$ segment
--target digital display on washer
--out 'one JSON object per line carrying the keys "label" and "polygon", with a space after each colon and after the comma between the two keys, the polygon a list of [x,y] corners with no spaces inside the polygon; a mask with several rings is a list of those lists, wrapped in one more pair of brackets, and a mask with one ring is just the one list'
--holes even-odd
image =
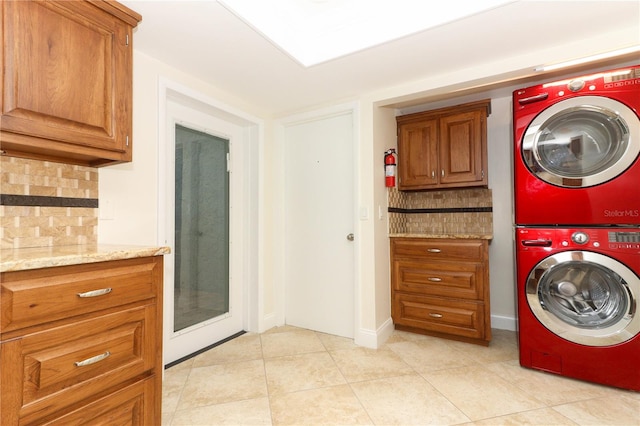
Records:
{"label": "digital display on washer", "polygon": [[640,232],[609,232],[609,242],[614,243],[640,243]]}

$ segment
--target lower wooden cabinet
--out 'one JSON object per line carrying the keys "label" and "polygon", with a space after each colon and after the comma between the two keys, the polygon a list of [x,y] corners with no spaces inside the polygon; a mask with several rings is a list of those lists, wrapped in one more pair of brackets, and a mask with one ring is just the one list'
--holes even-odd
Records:
{"label": "lower wooden cabinet", "polygon": [[88,264],[2,273],[0,332],[0,407],[3,425],[55,424],[112,424],[153,425],[161,423],[162,337],[162,255]]}
{"label": "lower wooden cabinet", "polygon": [[159,424],[159,417],[155,416],[150,408],[155,404],[155,386],[153,377],[135,383],[62,416],[43,424],[60,426],[93,424],[110,425],[127,425],[138,426]]}
{"label": "lower wooden cabinet", "polygon": [[405,330],[486,345],[491,341],[489,285],[488,240],[456,239],[391,238],[391,278],[392,316],[396,329]]}

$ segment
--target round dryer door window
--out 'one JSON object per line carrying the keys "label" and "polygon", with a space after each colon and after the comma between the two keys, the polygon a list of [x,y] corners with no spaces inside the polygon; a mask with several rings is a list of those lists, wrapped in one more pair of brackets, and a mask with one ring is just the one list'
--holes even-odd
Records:
{"label": "round dryer door window", "polygon": [[629,340],[640,332],[640,315],[636,312],[640,290],[640,278],[625,265],[607,256],[585,251],[569,251],[555,254],[544,259],[530,272],[526,285],[526,295],[529,306],[536,317],[544,326],[558,336],[570,341],[590,346],[610,346]]}
{"label": "round dryer door window", "polygon": [[594,96],[580,96],[561,101],[547,108],[534,119],[525,132],[522,143],[522,155],[529,169],[541,179],[551,184],[563,187],[580,188],[598,185],[608,181],[622,174],[636,159],[640,153],[640,120],[632,110],[622,103],[609,98]]}

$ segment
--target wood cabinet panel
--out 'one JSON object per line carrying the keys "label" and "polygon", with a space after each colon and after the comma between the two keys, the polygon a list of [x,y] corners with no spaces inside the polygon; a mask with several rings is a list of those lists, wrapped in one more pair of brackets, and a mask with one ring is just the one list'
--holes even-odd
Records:
{"label": "wood cabinet panel", "polygon": [[435,186],[439,183],[436,174],[438,167],[438,119],[429,119],[416,123],[409,123],[403,126],[399,127],[398,147],[398,151],[402,153],[398,158],[398,177],[400,188],[423,188],[431,185]]}
{"label": "wood cabinet panel", "polygon": [[22,271],[7,275],[2,283],[0,305],[2,309],[0,320],[0,332],[4,333],[29,326],[52,321],[74,315],[82,314],[155,297],[155,273],[156,265],[141,258],[104,264],[65,266],[56,269],[56,274],[52,276],[43,276],[40,270]]}
{"label": "wood cabinet panel", "polygon": [[[84,399],[89,395],[111,390],[123,382],[144,374],[152,369],[155,354],[151,353],[149,348],[155,347],[154,334],[149,328],[148,317],[152,316],[153,306],[148,306],[108,315],[24,337],[19,345],[24,373],[22,385],[17,389],[22,389],[22,405],[20,409],[20,417],[46,416]],[[109,352],[104,359],[85,365],[78,366],[74,363],[94,359]]]}
{"label": "wood cabinet panel", "polygon": [[483,267],[482,263],[454,263],[444,262],[434,263],[412,260],[399,259],[393,263],[393,273],[396,278],[394,289],[399,292],[406,292],[451,297],[465,299],[478,300],[482,298],[481,291],[483,287],[477,280],[482,277]]}
{"label": "wood cabinet panel", "polygon": [[134,426],[151,425],[156,424],[154,417],[149,415],[148,406],[153,404],[153,379],[147,379],[135,383],[123,389],[54,420],[42,424],[52,426],[66,426],[72,424],[129,425]]}
{"label": "wood cabinet panel", "polygon": [[[7,304],[21,321],[9,322],[9,328],[0,328],[0,390],[2,394],[0,405],[4,424],[70,424],[64,421],[92,417],[105,419],[106,424],[160,424],[162,360],[162,296],[163,260],[161,256],[15,272],[5,272],[0,275],[4,295],[9,293],[11,300],[18,293],[22,299],[28,294],[44,304],[46,294],[66,307],[56,311],[56,304],[46,304],[32,321],[27,320],[31,305],[20,303]],[[94,289],[106,283],[119,289],[108,294],[110,298],[98,300],[89,308],[81,304],[76,310],[67,308],[75,306],[75,299],[60,296],[70,292],[75,297],[79,285]],[[132,404],[118,397],[123,389],[143,380],[144,384],[124,393],[138,402]],[[55,312],[51,318],[46,318],[47,309]],[[53,290],[49,292],[45,283],[53,283]]]}
{"label": "wood cabinet panel", "polygon": [[401,326],[406,326],[425,331],[431,331],[447,335],[453,335],[473,339],[484,339],[484,304],[457,300],[447,300],[439,298],[398,293],[394,297],[393,301],[396,314],[394,318],[394,323]]}
{"label": "wood cabinet panel", "polygon": [[437,260],[471,260],[482,261],[485,256],[485,243],[480,240],[431,239],[413,238],[395,238],[391,240],[393,252],[396,257],[418,257],[422,259]]}
{"label": "wood cabinet panel", "polygon": [[403,190],[418,190],[486,186],[488,182],[487,173],[488,162],[487,157],[486,120],[490,110],[490,99],[456,106],[397,117],[398,135],[398,189]]}
{"label": "wood cabinet panel", "polygon": [[7,0],[2,2],[3,41],[1,58],[4,71],[1,82],[0,110],[0,133],[3,151],[11,155],[96,166],[111,163],[131,160],[132,130],[131,104],[132,92],[132,29],[142,17],[116,2],[90,1],[49,1],[35,0],[23,1]]}
{"label": "wood cabinet panel", "polygon": [[392,316],[395,326],[399,329],[440,336],[484,345],[488,345],[491,337],[489,290],[488,242],[483,240],[401,238],[391,238],[391,280]]}
{"label": "wood cabinet panel", "polygon": [[441,169],[440,184],[474,183],[487,184],[482,172],[486,169],[486,163],[483,159],[483,152],[486,152],[486,141],[482,133],[486,131],[482,115],[486,113],[482,109],[444,116],[440,120],[440,161]]}

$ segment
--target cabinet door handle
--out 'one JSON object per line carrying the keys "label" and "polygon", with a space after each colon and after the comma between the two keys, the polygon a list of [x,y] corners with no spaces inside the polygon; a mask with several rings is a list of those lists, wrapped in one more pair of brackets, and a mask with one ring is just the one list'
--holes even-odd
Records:
{"label": "cabinet door handle", "polygon": [[82,293],[77,293],[77,296],[81,298],[86,298],[95,297],[103,295],[108,294],[112,291],[112,288],[102,288],[104,289],[99,289]]}
{"label": "cabinet door handle", "polygon": [[443,316],[442,314],[436,313],[429,313],[429,316],[435,318],[442,318]]}
{"label": "cabinet door handle", "polygon": [[428,251],[426,252],[435,253],[440,253],[441,251],[441,249],[435,248],[430,248],[426,250]]}
{"label": "cabinet door handle", "polygon": [[437,277],[428,277],[427,279],[428,281],[437,282],[441,282],[442,280],[441,278]]}
{"label": "cabinet door handle", "polygon": [[441,176],[444,177],[445,176],[445,172],[443,168],[441,171]]}
{"label": "cabinet door handle", "polygon": [[434,179],[435,179],[435,171],[433,170],[431,174],[431,178]]}
{"label": "cabinet door handle", "polygon": [[96,363],[105,359],[111,355],[110,351],[106,351],[106,352],[84,360],[75,362],[74,364],[76,367],[80,367],[90,365]]}

